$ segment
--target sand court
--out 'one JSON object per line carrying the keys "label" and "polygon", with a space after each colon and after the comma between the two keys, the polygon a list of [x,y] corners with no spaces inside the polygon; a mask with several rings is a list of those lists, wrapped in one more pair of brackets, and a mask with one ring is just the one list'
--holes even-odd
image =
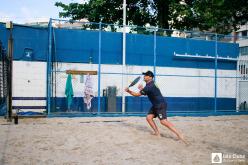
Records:
{"label": "sand court", "polygon": [[106,117],[84,118],[60,118],[20,119],[18,125],[7,123],[5,119],[0,118],[0,165],[28,165],[32,164],[37,165],[79,165],[83,164],[90,165],[107,165],[111,164],[115,165],[119,164],[124,165],[129,164],[133,165],[168,164],[193,164],[198,165],[211,164],[211,153],[219,153],[228,154],[245,155],[245,159],[224,159],[230,164],[248,164],[248,115],[242,116],[225,116],[203,117],[170,117],[169,120],[183,133],[185,137],[191,144],[187,145],[180,141],[167,129],[159,124],[157,119],[155,120],[159,127],[161,134],[161,138],[154,136],[144,117],[118,117],[110,118]]}

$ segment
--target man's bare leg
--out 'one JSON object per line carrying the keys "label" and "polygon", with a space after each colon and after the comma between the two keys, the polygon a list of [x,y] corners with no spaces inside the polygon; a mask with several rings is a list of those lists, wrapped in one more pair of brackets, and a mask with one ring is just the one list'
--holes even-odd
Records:
{"label": "man's bare leg", "polygon": [[152,114],[148,114],[150,115],[147,115],[146,119],[149,124],[154,131],[154,135],[159,136],[160,136],[159,130],[158,129],[154,121],[153,122],[153,118],[156,117]]}
{"label": "man's bare leg", "polygon": [[160,123],[165,126],[169,129],[174,133],[176,134],[178,138],[184,142],[185,144],[189,144],[188,143],[184,138],[183,135],[179,133],[176,129],[173,124],[166,119],[162,119],[164,120],[160,120]]}

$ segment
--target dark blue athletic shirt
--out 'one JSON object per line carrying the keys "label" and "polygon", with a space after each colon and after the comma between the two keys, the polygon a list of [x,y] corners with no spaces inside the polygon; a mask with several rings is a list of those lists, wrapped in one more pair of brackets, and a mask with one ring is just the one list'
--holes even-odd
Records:
{"label": "dark blue athletic shirt", "polygon": [[159,89],[155,84],[154,81],[151,81],[147,83],[146,86],[139,92],[143,95],[147,95],[152,104],[154,108],[159,107],[160,107],[161,104],[165,104],[166,103],[165,100],[162,95]]}

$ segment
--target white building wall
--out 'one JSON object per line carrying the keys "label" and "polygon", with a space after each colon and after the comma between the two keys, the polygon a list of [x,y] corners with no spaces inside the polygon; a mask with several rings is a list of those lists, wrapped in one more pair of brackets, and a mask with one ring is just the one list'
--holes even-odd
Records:
{"label": "white building wall", "polygon": [[[214,97],[214,70],[212,69],[177,68],[165,67],[157,67],[156,70],[157,75],[156,80],[157,84],[161,90],[163,95],[167,97]],[[46,62],[36,62],[14,61],[13,66],[13,97],[46,97]],[[56,86],[56,97],[65,97],[64,91],[67,77],[66,70],[98,70],[98,64],[65,63],[57,63]],[[117,86],[117,95],[122,96],[122,65],[101,65],[101,96],[103,91],[108,86]],[[236,70],[218,70],[218,76],[225,77],[218,79],[218,97],[236,98],[237,82],[235,77],[236,75]],[[153,71],[153,66],[126,66],[126,80],[124,85],[126,86],[141,73],[149,70]],[[74,97],[82,97],[83,95],[85,78],[81,75],[73,75],[72,80],[74,93]],[[46,101],[44,100],[13,100],[13,106],[46,106]],[[98,75],[94,75],[92,76],[94,83],[94,93],[97,97],[98,81]],[[137,85],[130,89],[138,92]],[[144,82],[140,81],[144,86]],[[134,75],[127,75],[129,74],[136,74]]]}
{"label": "white building wall", "polygon": [[[13,75],[12,96],[15,97],[46,97],[46,62],[38,62],[18,61],[13,61]],[[46,106],[46,101],[44,100],[17,100],[13,99],[13,106]],[[34,111],[42,111],[45,109],[37,109]],[[27,108],[26,111],[28,110]]]}
{"label": "white building wall", "polygon": [[13,64],[13,96],[16,97],[46,97],[46,87],[46,63],[44,62],[34,62],[14,61]]}

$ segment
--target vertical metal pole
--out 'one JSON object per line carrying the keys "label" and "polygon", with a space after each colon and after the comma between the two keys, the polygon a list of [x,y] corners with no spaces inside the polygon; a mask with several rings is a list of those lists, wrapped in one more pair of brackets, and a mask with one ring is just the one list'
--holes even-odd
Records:
{"label": "vertical metal pole", "polygon": [[98,63],[98,114],[100,114],[101,106],[101,98],[100,93],[101,87],[100,89],[101,85],[101,35],[102,23],[100,20],[99,27],[99,40],[98,44],[99,50],[98,54],[99,52]]}
{"label": "vertical metal pole", "polygon": [[215,34],[216,41],[215,42],[215,87],[214,96],[215,94],[214,103],[214,112],[217,112],[217,72],[218,67],[217,63],[218,65],[217,60],[218,56],[217,45],[218,40],[217,39],[217,34]]}
{"label": "vertical metal pole", "polygon": [[154,82],[156,79],[156,48],[157,50],[156,46],[157,48],[156,41],[156,29],[154,29],[154,66],[153,70],[154,74]]}
{"label": "vertical metal pole", "polygon": [[47,113],[48,117],[50,115],[51,107],[51,84],[52,86],[51,77],[51,65],[52,49],[52,20],[50,17],[49,23],[49,27],[48,25],[49,31],[49,42],[48,49],[47,64]]}
{"label": "vertical metal pole", "polygon": [[240,111],[239,110],[239,94],[238,96],[239,92],[239,78],[237,77],[240,77],[239,69],[240,61],[240,55],[239,53],[238,59],[236,65],[237,63],[237,65],[236,69],[237,67],[236,72],[236,96],[235,94],[236,98],[236,112]]}
{"label": "vertical metal pole", "polygon": [[123,60],[122,65],[122,113],[125,113],[125,91],[124,93],[125,84],[126,68],[125,70],[126,64],[126,0],[123,0],[123,54],[122,58],[123,56],[122,62]]}
{"label": "vertical metal pole", "polygon": [[11,22],[9,22],[10,35],[8,41],[8,58],[9,62],[8,71],[9,75],[7,79],[8,84],[9,88],[8,87],[7,102],[7,109],[8,107],[7,114],[7,120],[11,122],[12,120],[12,80],[13,70],[12,72],[13,65],[12,67],[13,63],[13,39],[12,35],[13,23]]}

